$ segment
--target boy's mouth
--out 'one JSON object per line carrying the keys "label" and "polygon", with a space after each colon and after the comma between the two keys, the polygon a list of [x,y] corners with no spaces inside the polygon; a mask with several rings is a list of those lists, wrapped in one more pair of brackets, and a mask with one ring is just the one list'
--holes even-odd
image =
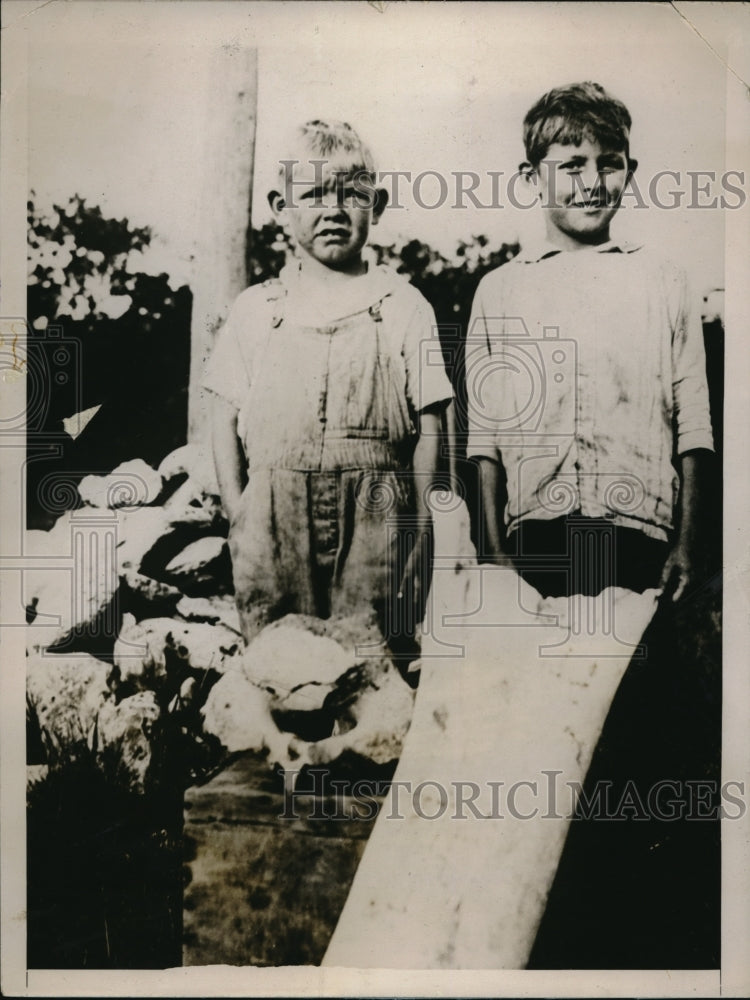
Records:
{"label": "boy's mouth", "polygon": [[577,201],[572,203],[573,208],[589,211],[597,211],[608,207],[609,203],[606,199],[593,199],[586,201]]}
{"label": "boy's mouth", "polygon": [[349,237],[349,231],[343,227],[327,227],[318,231],[317,236],[326,240],[343,241],[347,240]]}

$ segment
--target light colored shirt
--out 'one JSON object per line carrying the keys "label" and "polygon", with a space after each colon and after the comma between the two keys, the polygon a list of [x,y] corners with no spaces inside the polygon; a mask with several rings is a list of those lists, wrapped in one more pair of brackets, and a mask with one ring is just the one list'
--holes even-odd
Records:
{"label": "light colored shirt", "polygon": [[713,449],[700,310],[689,294],[685,273],[643,247],[611,241],[599,247],[564,252],[547,244],[486,275],[477,289],[467,341],[466,368],[469,419],[468,456],[501,459],[507,475],[508,500],[504,518],[510,533],[526,518],[550,519],[576,511],[642,530],[653,538],[665,539],[671,526],[679,485],[674,456],[697,448]]}
{"label": "light colored shirt", "polygon": [[[303,283],[300,271],[292,267],[283,270],[280,282],[251,286],[238,297],[219,336],[202,384],[225,399],[239,411],[238,432],[248,455],[259,452],[258,434],[275,439],[281,431],[250,415],[257,382],[264,382],[263,396],[284,401],[283,423],[297,425],[298,431],[285,426],[284,438],[311,436],[303,429],[317,416],[303,411],[317,408],[319,383],[331,384],[330,399],[339,398],[347,412],[360,404],[362,414],[345,413],[342,426],[363,427],[377,417],[383,406],[390,412],[378,425],[387,426],[391,435],[400,438],[409,433],[409,417],[432,405],[452,398],[452,388],[445,371],[434,312],[426,299],[403,277],[388,267],[372,267],[365,275],[332,285],[328,294]],[[269,338],[280,338],[282,328],[284,345],[293,345],[294,350],[269,350]],[[349,330],[329,343],[320,333],[328,329]],[[377,373],[370,363],[374,349],[381,352]],[[368,312],[372,308],[379,318],[377,325]],[[354,436],[361,437],[365,431],[355,429]],[[389,398],[377,400],[378,391]],[[394,419],[402,411],[403,419]]]}

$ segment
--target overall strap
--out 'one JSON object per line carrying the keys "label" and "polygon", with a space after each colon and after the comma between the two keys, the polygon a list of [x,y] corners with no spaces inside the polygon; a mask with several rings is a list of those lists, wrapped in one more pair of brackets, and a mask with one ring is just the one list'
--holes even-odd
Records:
{"label": "overall strap", "polygon": [[279,327],[283,321],[285,312],[286,296],[287,293],[285,285],[277,278],[271,278],[263,282],[263,287],[266,292],[266,301],[273,306],[270,328],[275,329]]}

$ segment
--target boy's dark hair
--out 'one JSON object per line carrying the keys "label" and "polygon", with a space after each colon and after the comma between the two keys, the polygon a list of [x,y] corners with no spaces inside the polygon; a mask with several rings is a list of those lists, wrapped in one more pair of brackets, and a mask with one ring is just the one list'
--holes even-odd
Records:
{"label": "boy's dark hair", "polygon": [[528,112],[523,122],[523,138],[528,162],[536,169],[552,144],[558,142],[579,145],[584,138],[597,141],[602,145],[624,150],[629,159],[629,135],[632,122],[630,114],[622,102],[608,94],[599,84],[592,82],[583,82],[553,89],[544,95]]}

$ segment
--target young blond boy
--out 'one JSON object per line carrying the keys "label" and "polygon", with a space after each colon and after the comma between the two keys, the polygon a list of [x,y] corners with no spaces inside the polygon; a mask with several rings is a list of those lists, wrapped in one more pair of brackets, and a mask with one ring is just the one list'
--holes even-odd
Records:
{"label": "young blond boy", "polygon": [[[629,177],[638,164],[629,155],[630,115],[624,105],[595,83],[581,83],[549,91],[528,113],[524,122],[525,169],[536,186],[544,214],[546,241],[483,278],[475,296],[467,353],[469,416],[468,456],[478,459],[485,515],[486,555],[502,563],[510,552],[522,574],[544,594],[596,593],[612,583],[638,590],[661,585],[677,601],[692,582],[702,466],[713,447],[699,309],[694,308],[683,272],[649,249],[611,238],[610,227]],[[504,473],[508,482],[503,525],[499,505]]]}
{"label": "young blond boy", "polygon": [[425,560],[429,545],[430,517],[426,499],[437,465],[442,413],[453,395],[444,369],[426,349],[434,341],[435,319],[431,307],[408,282],[389,268],[369,265],[363,254],[370,232],[385,208],[387,195],[375,187],[375,166],[370,152],[349,124],[314,120],[300,127],[280,164],[280,190],[268,194],[272,211],[294,240],[295,256],[276,280],[248,288],[235,302],[216,346],[204,384],[214,393],[212,436],[218,481],[230,524],[230,541],[236,598],[245,638],[248,642],[265,623],[292,611],[325,617],[375,611],[390,638],[419,619]]}

